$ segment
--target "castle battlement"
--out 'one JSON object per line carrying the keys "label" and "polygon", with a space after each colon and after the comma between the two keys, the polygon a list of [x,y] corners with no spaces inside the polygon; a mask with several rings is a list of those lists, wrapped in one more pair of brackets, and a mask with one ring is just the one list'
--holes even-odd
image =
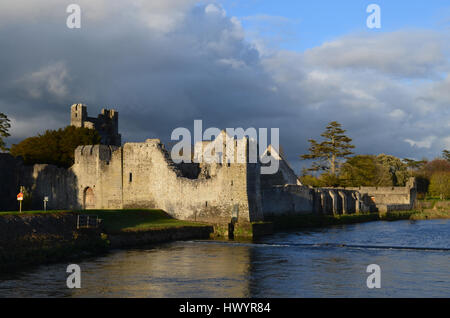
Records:
{"label": "castle battlement", "polygon": [[89,117],[87,111],[87,106],[83,104],[73,104],[71,107],[71,126],[93,129],[97,130],[101,138],[101,144],[107,145],[120,146],[121,144],[121,136],[119,133],[119,128],[118,124],[119,120],[119,113],[115,110],[102,109],[100,113],[97,118],[93,117]]}

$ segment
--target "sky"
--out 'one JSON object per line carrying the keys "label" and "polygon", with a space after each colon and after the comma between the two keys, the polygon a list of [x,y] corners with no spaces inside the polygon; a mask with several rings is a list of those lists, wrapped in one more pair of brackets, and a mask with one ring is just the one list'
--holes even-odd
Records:
{"label": "sky", "polygon": [[[202,119],[204,127],[233,128],[280,128],[280,144],[287,158],[298,173],[305,164],[298,156],[307,152],[310,138],[318,139],[329,121],[338,120],[355,143],[357,155],[386,153],[402,158],[431,159],[440,155],[443,149],[450,149],[450,4],[446,1],[362,1],[358,0],[338,1],[328,0],[306,1],[233,0],[213,1],[171,0],[66,1],[56,0],[3,0],[0,5],[0,110],[12,120],[11,137],[7,139],[9,145],[35,134],[69,125],[70,104],[87,103],[89,116],[96,116],[102,108],[113,108],[119,111],[119,123],[123,141],[143,141],[148,138],[158,138],[168,143],[172,131],[179,126],[193,130],[194,119]],[[81,29],[69,29],[66,24],[67,16],[66,8],[73,2],[81,7]],[[377,3],[381,10],[381,29],[369,29],[366,24],[368,4]]]}

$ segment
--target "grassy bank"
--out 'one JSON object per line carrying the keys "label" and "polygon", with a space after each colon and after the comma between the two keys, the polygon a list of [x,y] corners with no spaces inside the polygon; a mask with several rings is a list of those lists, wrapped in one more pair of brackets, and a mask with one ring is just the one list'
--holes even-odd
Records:
{"label": "grassy bank", "polygon": [[175,219],[165,212],[157,209],[153,209],[151,210],[96,210],[82,211],[82,214],[89,215],[95,215],[102,219],[103,228],[106,233],[113,234],[128,232],[139,232],[157,229],[161,229],[177,227],[196,226],[204,226],[205,224],[197,222],[185,221]]}
{"label": "grassy bank", "polygon": [[[213,228],[197,222],[182,221],[173,218],[162,210],[141,210],[105,210],[71,211],[64,210],[52,211],[0,212],[0,270],[9,270],[25,266],[49,263],[91,255],[97,255],[116,247],[131,247],[155,243],[196,238],[208,238]],[[76,229],[77,219],[76,214],[96,216],[101,220],[101,227],[97,229]]]}
{"label": "grassy bank", "polygon": [[96,216],[102,220],[102,227],[107,234],[114,234],[126,232],[135,232],[146,231],[154,229],[159,229],[190,226],[203,226],[203,223],[184,221],[175,219],[165,212],[158,209],[125,209],[123,210],[90,210],[74,211],[62,210],[40,211],[25,211],[21,213],[16,211],[4,212],[0,212],[0,216],[5,215],[23,215],[46,214],[71,213]]}
{"label": "grassy bank", "polygon": [[424,211],[417,211],[413,214],[411,215],[410,219],[415,220],[419,220],[438,219],[450,219],[450,211],[434,210],[426,210]]}

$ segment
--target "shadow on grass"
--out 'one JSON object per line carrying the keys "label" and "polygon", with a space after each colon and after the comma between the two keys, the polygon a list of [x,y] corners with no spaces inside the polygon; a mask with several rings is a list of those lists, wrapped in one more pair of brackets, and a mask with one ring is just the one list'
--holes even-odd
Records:
{"label": "shadow on grass", "polygon": [[191,226],[202,226],[202,223],[178,220],[174,218],[162,210],[156,209],[147,210],[139,209],[134,210],[130,209],[128,210],[99,210],[77,211],[78,213],[88,215],[95,215],[102,219],[103,229],[108,233],[133,232],[172,227]]}
{"label": "shadow on grass", "polygon": [[26,211],[21,213],[17,212],[0,212],[0,216],[5,215],[28,215],[49,214],[70,213],[97,216],[102,220],[102,227],[105,232],[111,234],[115,233],[145,231],[145,230],[187,226],[202,226],[206,224],[196,222],[184,221],[176,219],[171,216],[164,211],[159,209],[125,209],[123,210],[77,210],[73,211],[65,210],[41,211]]}

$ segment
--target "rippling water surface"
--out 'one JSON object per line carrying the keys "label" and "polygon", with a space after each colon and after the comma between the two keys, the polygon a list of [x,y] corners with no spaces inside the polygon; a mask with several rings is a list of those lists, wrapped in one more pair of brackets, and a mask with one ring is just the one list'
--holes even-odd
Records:
{"label": "rippling water surface", "polygon": [[[450,297],[450,220],[375,222],[314,230],[275,234],[255,243],[224,243],[213,241],[200,241],[178,242],[132,250],[116,250],[104,256],[87,259],[79,262],[82,272],[82,289],[69,290],[66,286],[66,263],[42,266],[13,274],[0,274],[0,297],[228,297]],[[378,264],[381,268],[381,289],[373,290],[366,288],[366,269],[369,264]]]}

